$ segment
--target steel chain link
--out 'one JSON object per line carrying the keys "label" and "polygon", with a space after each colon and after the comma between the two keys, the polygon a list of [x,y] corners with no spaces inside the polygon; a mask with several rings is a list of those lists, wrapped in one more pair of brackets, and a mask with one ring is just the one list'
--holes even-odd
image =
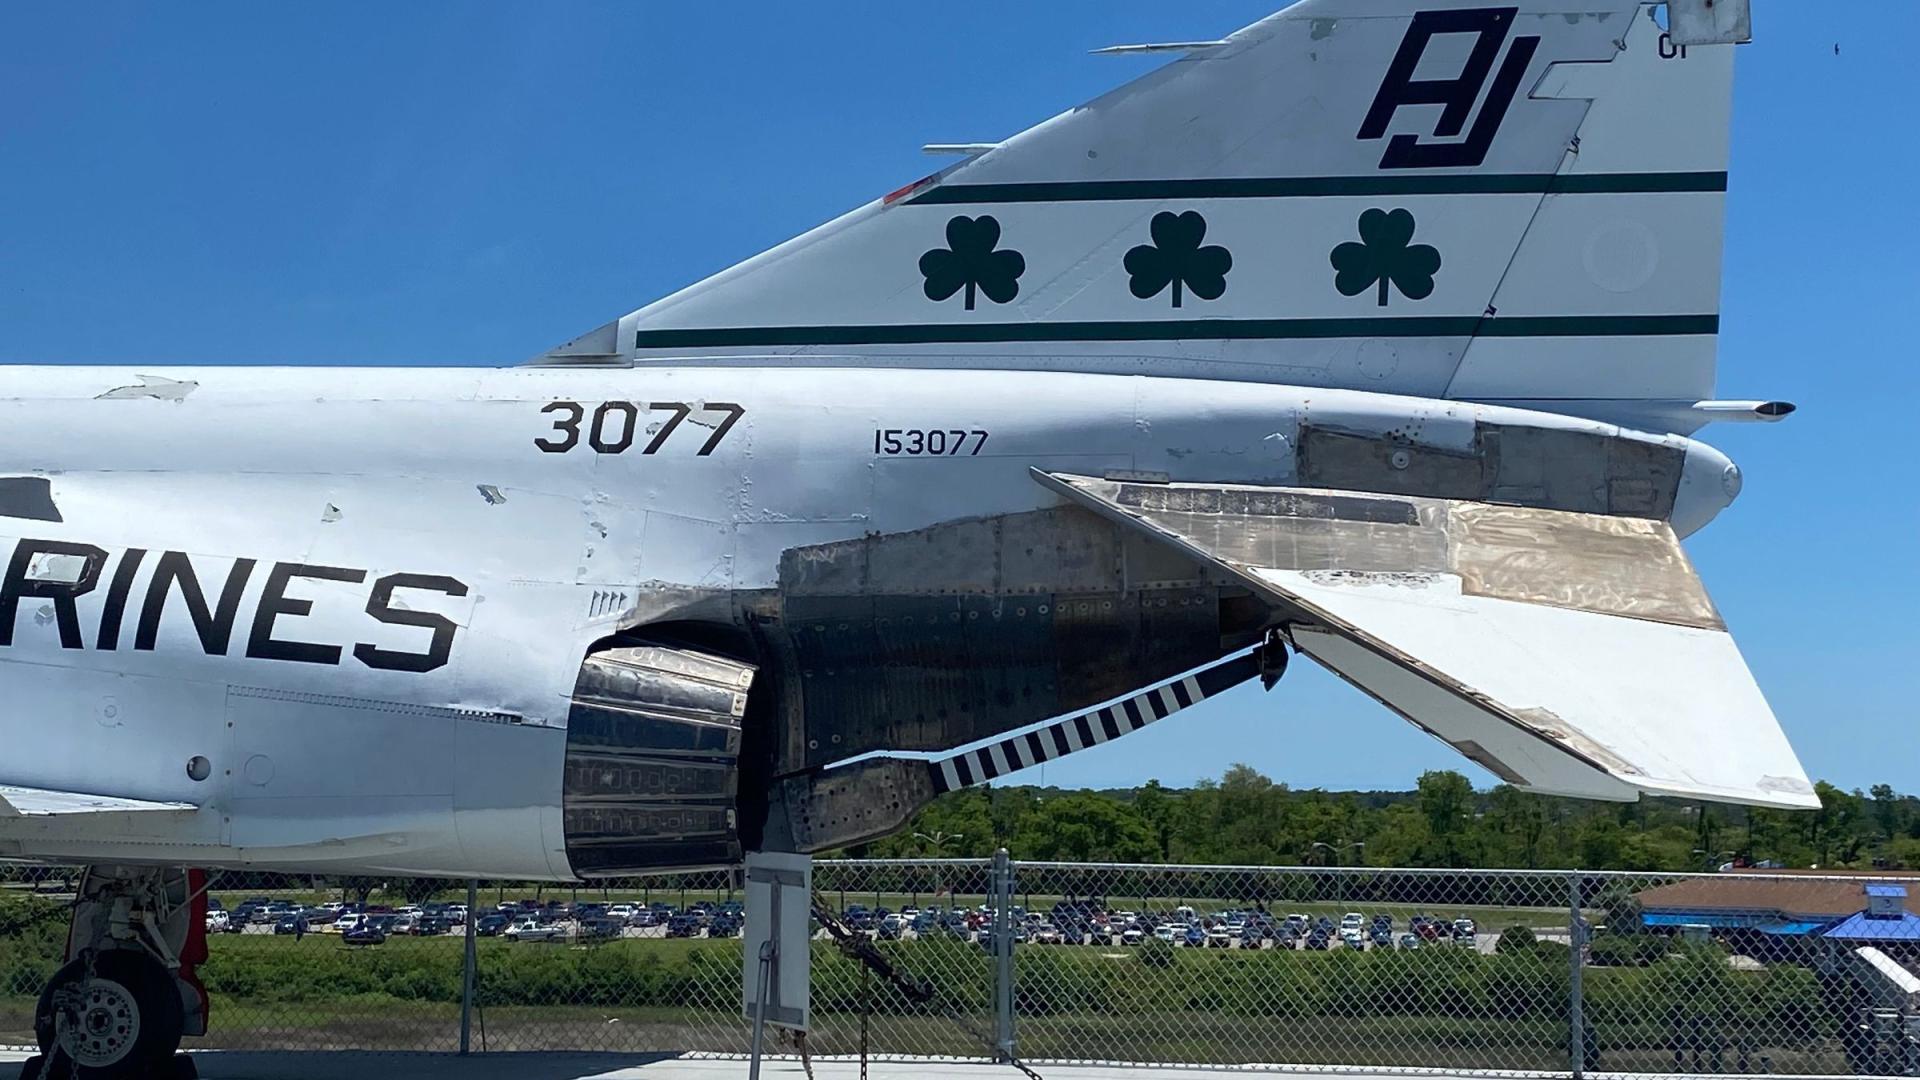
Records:
{"label": "steel chain link", "polygon": [[[1920,999],[1899,990],[1900,973],[1920,965],[1920,877],[1907,872],[1650,874],[1311,867],[1137,866],[1023,862],[1016,865],[1013,1023],[1022,1062],[1166,1063],[1534,1073],[1920,1075]],[[486,882],[476,988],[485,1045],[494,1050],[671,1051],[744,1056],[751,1036],[740,998],[739,893],[724,874],[559,886]],[[336,881],[216,872],[207,892],[241,932],[214,932],[201,976],[212,996],[212,1032],[187,1048],[449,1050],[457,1046],[462,950],[458,933],[398,933],[350,943],[320,904],[367,904],[362,917],[432,916],[465,897],[464,882]],[[814,1056],[991,1059],[996,991],[987,860],[821,861],[814,872],[820,918],[812,948],[812,1029],[782,1048],[811,1070]],[[34,1000],[63,957],[75,874],[70,868],[0,864],[0,1044],[32,1048]],[[311,932],[296,936],[284,906],[307,909]],[[495,933],[502,904],[525,932]],[[1331,840],[1315,859],[1357,859]]]}

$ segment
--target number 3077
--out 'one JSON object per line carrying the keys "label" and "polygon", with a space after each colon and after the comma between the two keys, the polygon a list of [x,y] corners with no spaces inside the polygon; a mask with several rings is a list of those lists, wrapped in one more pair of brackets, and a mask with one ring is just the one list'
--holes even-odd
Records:
{"label": "number 3077", "polygon": [[874,454],[881,456],[978,456],[990,434],[984,430],[946,429],[876,429],[874,433]]}

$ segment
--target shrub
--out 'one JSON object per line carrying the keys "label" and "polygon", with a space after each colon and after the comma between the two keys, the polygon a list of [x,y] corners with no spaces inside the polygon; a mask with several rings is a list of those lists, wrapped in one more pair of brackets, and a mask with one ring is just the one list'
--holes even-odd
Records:
{"label": "shrub", "polygon": [[1520,925],[1513,925],[1502,931],[1496,943],[1495,952],[1499,954],[1510,954],[1531,951],[1537,943],[1537,938],[1530,928]]}
{"label": "shrub", "polygon": [[1154,936],[1149,936],[1143,940],[1137,948],[1137,953],[1140,963],[1151,968],[1164,969],[1171,968],[1175,962],[1175,949],[1171,944]]}

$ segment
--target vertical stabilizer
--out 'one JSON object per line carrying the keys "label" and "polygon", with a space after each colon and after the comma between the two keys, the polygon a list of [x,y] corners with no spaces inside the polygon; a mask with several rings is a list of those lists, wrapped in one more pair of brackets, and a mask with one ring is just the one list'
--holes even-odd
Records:
{"label": "vertical stabilizer", "polygon": [[1218,41],[1188,42],[1182,59],[563,346],[548,359],[622,362],[709,357],[715,362],[936,365],[1111,371],[1293,383],[1488,400],[1702,399],[1713,390],[1733,46],[1676,46],[1640,0],[1307,0]]}

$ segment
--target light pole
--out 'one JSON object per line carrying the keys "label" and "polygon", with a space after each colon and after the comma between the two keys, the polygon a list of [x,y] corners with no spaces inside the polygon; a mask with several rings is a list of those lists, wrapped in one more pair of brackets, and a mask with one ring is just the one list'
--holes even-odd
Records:
{"label": "light pole", "polygon": [[[950,833],[943,830],[935,830],[932,834],[915,831],[912,835],[932,849],[932,857],[937,860],[940,856],[940,849],[948,843],[964,839],[964,834]],[[933,898],[935,907],[941,891],[941,867],[936,863],[934,870],[934,881]]]}
{"label": "light pole", "polygon": [[1328,861],[1322,865],[1335,866],[1339,865],[1339,854],[1342,849],[1350,847],[1360,852],[1358,859],[1360,863],[1364,865],[1364,849],[1366,845],[1364,841],[1350,842],[1343,840],[1336,844],[1323,841],[1314,841],[1308,850],[1309,857],[1314,850],[1324,850],[1329,854],[1325,857]]}

